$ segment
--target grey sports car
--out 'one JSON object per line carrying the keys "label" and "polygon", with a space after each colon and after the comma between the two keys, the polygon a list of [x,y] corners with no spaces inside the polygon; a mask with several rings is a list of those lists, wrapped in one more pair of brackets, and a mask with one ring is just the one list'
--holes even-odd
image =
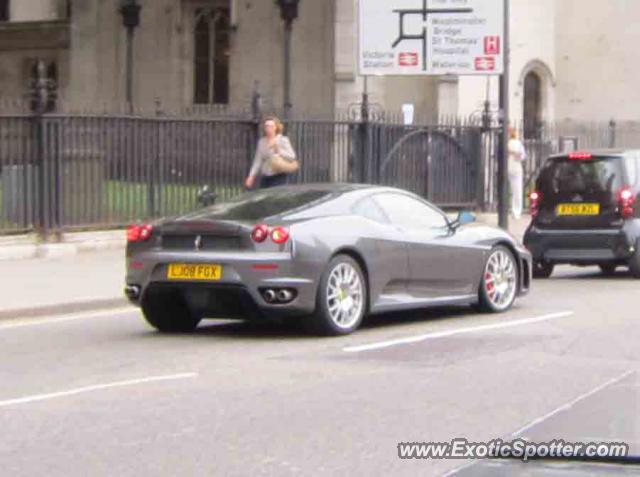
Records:
{"label": "grey sports car", "polygon": [[158,330],[165,332],[184,332],[194,329],[202,318],[279,319],[289,317],[301,320],[312,332],[325,335],[340,335],[354,332],[367,315],[390,311],[446,305],[476,305],[486,311],[501,312],[510,308],[517,296],[528,292],[531,281],[531,255],[510,235],[498,229],[471,223],[476,219],[468,212],[451,221],[441,210],[412,193],[388,187],[345,184],[315,184],[299,186],[286,186],[246,193],[234,199],[176,218],[131,226],[128,231],[126,293],[131,302],[140,305],[147,321]]}

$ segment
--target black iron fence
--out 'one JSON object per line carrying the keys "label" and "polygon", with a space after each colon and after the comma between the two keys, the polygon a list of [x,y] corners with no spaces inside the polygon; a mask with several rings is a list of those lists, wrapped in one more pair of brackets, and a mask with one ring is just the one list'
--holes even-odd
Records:
{"label": "black iron fence", "polygon": [[[44,234],[66,230],[123,226],[131,222],[179,214],[196,208],[198,191],[207,184],[223,200],[242,192],[244,179],[250,167],[259,133],[258,123],[249,117],[190,117],[56,114],[36,115],[15,113],[0,115],[0,233],[16,233],[37,230]],[[483,165],[481,128],[471,125],[405,126],[380,117],[367,121],[352,116],[331,120],[293,119],[287,122],[287,132],[302,162],[301,170],[290,177],[290,183],[329,182],[361,182],[391,185],[411,190],[441,205],[473,208],[482,202],[478,182]]]}
{"label": "black iron fence", "polygon": [[[197,196],[203,186],[210,186],[221,201],[243,192],[244,179],[250,167],[259,133],[258,123],[249,112],[242,114],[217,114],[197,112],[171,116],[157,111],[150,114],[126,115],[52,114],[34,115],[19,111],[3,114],[0,109],[0,233],[17,233],[37,230],[43,234],[76,229],[119,227],[135,221],[180,214],[198,207]],[[378,113],[365,120],[357,113],[323,120],[295,117],[287,122],[287,132],[302,162],[302,168],[288,180],[292,183],[329,182],[357,182],[390,185],[413,191],[439,205],[447,207],[493,209],[497,203],[496,158],[498,131],[475,123],[450,119],[435,125],[403,125],[398,117]],[[525,167],[525,178],[529,184],[546,157],[564,148],[627,146],[640,145],[640,126],[634,123],[616,124],[565,123],[542,128],[536,138],[524,140],[529,155]]]}

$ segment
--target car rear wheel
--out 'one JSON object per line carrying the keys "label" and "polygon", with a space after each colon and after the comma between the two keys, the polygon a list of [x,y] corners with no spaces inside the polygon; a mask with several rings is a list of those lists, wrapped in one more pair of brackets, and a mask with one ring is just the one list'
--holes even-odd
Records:
{"label": "car rear wheel", "polygon": [[604,265],[599,265],[600,271],[601,269],[602,274],[607,275],[614,275],[617,267],[616,265],[606,264],[602,264]]}
{"label": "car rear wheel", "polygon": [[316,311],[306,322],[311,333],[327,336],[346,335],[351,333],[359,327],[366,312],[367,296],[367,287],[364,275],[358,263],[348,255],[338,255],[332,259],[323,274],[319,283],[316,300]]}
{"label": "car rear wheel", "polygon": [[533,267],[533,278],[549,278],[552,274],[554,270],[554,265],[549,263],[543,262],[534,262]]}
{"label": "car rear wheel", "polygon": [[498,246],[493,248],[486,262],[484,272],[479,291],[479,303],[481,311],[490,312],[503,312],[507,310],[512,306],[516,296],[518,287],[518,269],[516,261],[511,251],[503,246]]}
{"label": "car rear wheel", "polygon": [[150,290],[146,293],[142,303],[142,309],[144,317],[148,323],[159,331],[165,333],[184,333],[192,331],[196,328],[201,320],[201,317],[195,315],[189,307],[179,292],[159,291]]}

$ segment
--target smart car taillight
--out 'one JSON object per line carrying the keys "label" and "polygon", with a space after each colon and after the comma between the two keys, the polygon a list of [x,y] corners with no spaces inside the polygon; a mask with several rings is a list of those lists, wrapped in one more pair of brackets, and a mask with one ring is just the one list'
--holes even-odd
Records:
{"label": "smart car taillight", "polygon": [[282,227],[275,227],[271,232],[271,238],[274,243],[279,244],[284,244],[289,240],[290,236],[289,232],[286,228]]}
{"label": "smart car taillight", "polygon": [[146,241],[152,236],[153,226],[149,224],[135,225],[135,224],[130,226],[127,230],[127,242],[142,242]]}
{"label": "smart car taillight", "polygon": [[633,205],[637,197],[629,187],[625,187],[619,191],[617,195],[618,199],[620,215],[625,219],[632,217],[634,214],[634,210]]}
{"label": "smart car taillight", "polygon": [[251,233],[251,237],[254,242],[260,243],[265,241],[269,235],[269,229],[267,225],[263,224],[258,224],[254,226],[254,227]]}
{"label": "smart car taillight", "polygon": [[530,212],[533,217],[537,216],[539,211],[539,206],[541,198],[541,194],[537,191],[532,191],[529,196],[530,202]]}
{"label": "smart car taillight", "polygon": [[569,153],[568,158],[571,160],[588,160],[593,158],[592,154],[587,152],[573,152]]}

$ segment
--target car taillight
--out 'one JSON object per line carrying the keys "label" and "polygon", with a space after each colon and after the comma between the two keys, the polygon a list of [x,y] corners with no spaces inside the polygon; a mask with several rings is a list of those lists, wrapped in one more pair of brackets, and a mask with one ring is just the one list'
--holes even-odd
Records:
{"label": "car taillight", "polygon": [[631,218],[634,214],[634,210],[633,206],[636,199],[636,196],[629,187],[625,187],[618,192],[618,200],[620,213],[623,219]]}
{"label": "car taillight", "polygon": [[286,228],[282,227],[275,227],[271,232],[271,238],[274,243],[279,244],[283,244],[287,242],[290,236],[289,232]]}
{"label": "car taillight", "polygon": [[569,153],[568,158],[571,160],[585,160],[592,159],[592,154],[587,152],[571,152],[573,153]]}
{"label": "car taillight", "polygon": [[254,242],[260,243],[265,241],[269,234],[269,227],[263,224],[257,224],[253,229],[251,233],[251,237]]}
{"label": "car taillight", "polygon": [[127,230],[127,242],[143,242],[147,240],[152,236],[153,226],[149,224],[143,224],[141,225],[131,225]]}
{"label": "car taillight", "polygon": [[530,212],[533,217],[537,216],[537,215],[539,211],[539,206],[541,198],[541,194],[537,191],[532,191],[529,196],[530,202]]}

